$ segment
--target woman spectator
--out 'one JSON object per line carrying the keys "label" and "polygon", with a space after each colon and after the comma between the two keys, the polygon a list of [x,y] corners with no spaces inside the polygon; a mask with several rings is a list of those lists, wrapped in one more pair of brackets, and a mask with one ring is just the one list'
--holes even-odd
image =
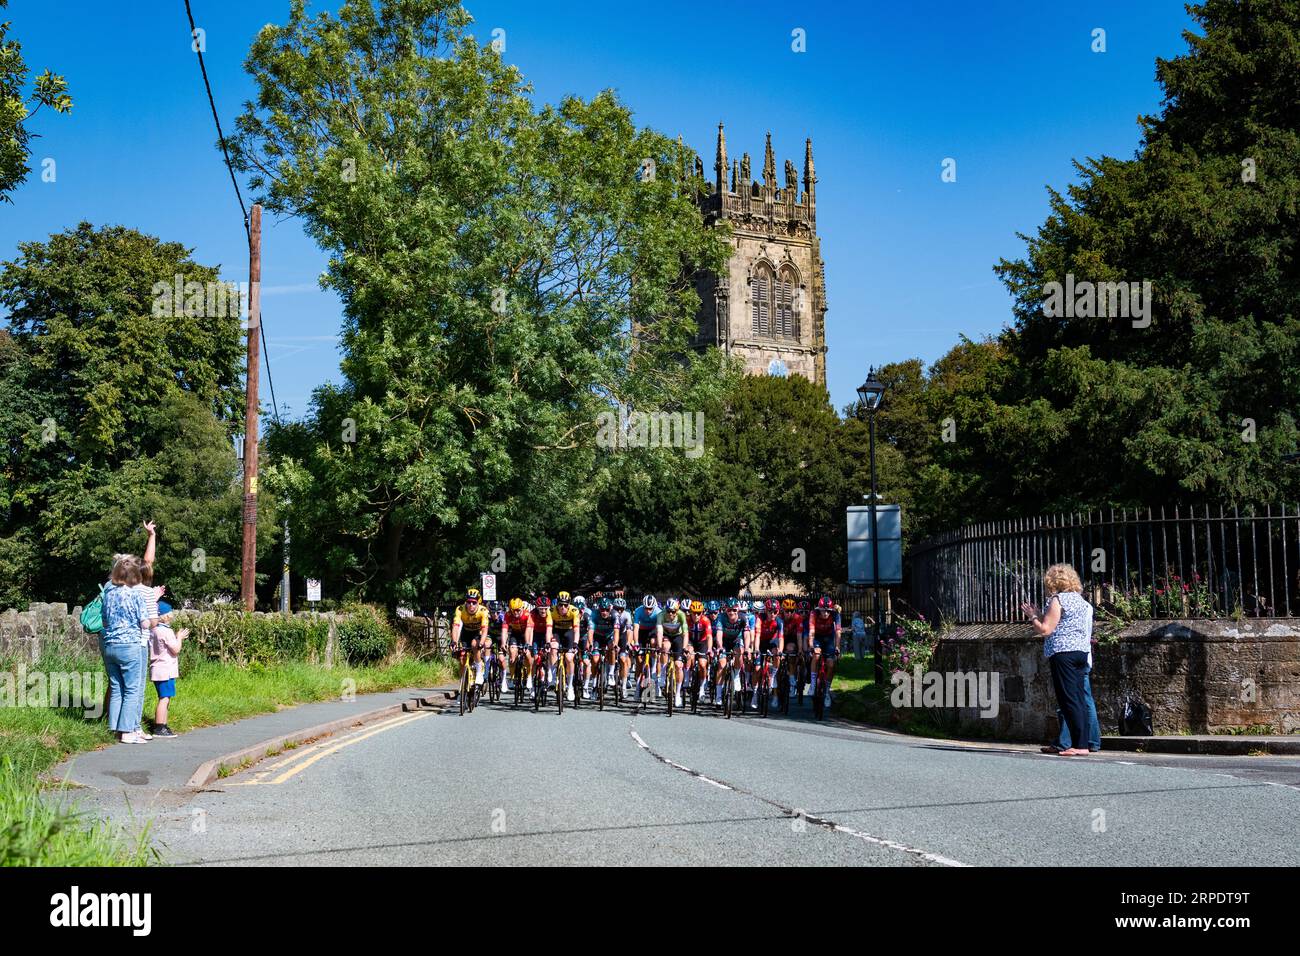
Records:
{"label": "woman spectator", "polygon": [[1071,746],[1056,751],[1062,756],[1088,755],[1089,711],[1087,676],[1094,608],[1082,597],[1082,586],[1079,576],[1070,564],[1056,564],[1047,569],[1043,580],[1047,601],[1040,614],[1030,603],[1022,603],[1022,609],[1038,633],[1044,637],[1044,656],[1048,659],[1057,701],[1069,731]]}
{"label": "woman spectator", "polygon": [[116,555],[109,584],[104,589],[102,602],[104,625],[100,638],[102,654],[108,674],[109,684],[108,724],[122,743],[144,743],[147,739],[138,732],[143,700],[146,672],[140,653],[140,637],[142,630],[152,629],[158,620],[149,617],[143,596],[135,587],[140,584],[141,561],[133,555]]}

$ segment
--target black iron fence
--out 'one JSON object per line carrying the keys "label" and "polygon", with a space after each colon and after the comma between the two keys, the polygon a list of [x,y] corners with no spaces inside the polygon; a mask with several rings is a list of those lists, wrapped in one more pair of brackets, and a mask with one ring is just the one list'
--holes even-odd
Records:
{"label": "black iron fence", "polygon": [[1011,519],[968,526],[921,542],[909,552],[911,604],[929,618],[965,623],[1021,621],[1021,602],[1042,606],[1044,570],[1056,563],[1071,563],[1084,583],[1084,594],[1095,604],[1129,619],[1252,616],[1297,616],[1300,604],[1300,505],[1253,508],[1197,506],[1188,508],[1129,510]]}

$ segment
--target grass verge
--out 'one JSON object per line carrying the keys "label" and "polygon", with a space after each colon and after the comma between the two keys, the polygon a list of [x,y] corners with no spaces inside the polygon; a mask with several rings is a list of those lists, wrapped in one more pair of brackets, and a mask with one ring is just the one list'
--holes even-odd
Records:
{"label": "grass verge", "polygon": [[[143,865],[153,860],[147,838],[130,837],[106,824],[84,818],[59,787],[59,799],[50,799],[40,775],[70,755],[115,743],[104,719],[87,720],[82,707],[0,706],[0,865]],[[295,704],[337,698],[346,693],[361,694],[449,683],[453,672],[446,662],[403,659],[385,665],[332,668],[294,662],[243,667],[206,661],[185,662],[167,723],[177,733],[276,711]],[[98,658],[51,656],[26,669],[26,674],[65,672],[100,674],[103,666]],[[144,712],[147,725],[158,700],[152,684],[147,685]],[[0,669],[15,675],[17,666],[8,661]]]}

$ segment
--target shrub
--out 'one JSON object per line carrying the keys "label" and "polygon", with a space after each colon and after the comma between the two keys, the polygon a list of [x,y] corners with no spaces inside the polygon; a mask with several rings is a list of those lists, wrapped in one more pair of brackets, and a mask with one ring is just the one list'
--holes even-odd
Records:
{"label": "shrub", "polygon": [[939,634],[922,616],[917,618],[899,618],[893,633],[884,637],[881,650],[884,669],[891,674],[897,671],[911,672],[918,664],[923,671],[927,671]]}
{"label": "shrub", "polygon": [[344,659],[351,665],[360,666],[378,663],[391,654],[396,646],[396,633],[383,612],[371,606],[356,604],[344,608],[344,617],[339,618],[337,634],[338,647]]}
{"label": "shrub", "polygon": [[181,664],[184,669],[187,660],[205,659],[244,665],[258,665],[282,661],[324,660],[329,625],[325,618],[296,617],[277,614],[248,614],[241,610],[223,609],[199,614],[181,612],[173,622],[174,629],[189,628],[191,632],[181,656]]}

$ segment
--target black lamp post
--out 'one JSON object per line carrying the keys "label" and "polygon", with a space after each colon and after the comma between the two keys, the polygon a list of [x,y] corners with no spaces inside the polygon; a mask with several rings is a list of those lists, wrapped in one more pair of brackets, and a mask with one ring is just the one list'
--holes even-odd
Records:
{"label": "black lamp post", "polygon": [[881,640],[881,624],[879,582],[877,514],[877,489],[874,447],[875,437],[875,414],[885,390],[885,385],[878,380],[873,366],[869,371],[867,380],[856,390],[861,402],[868,411],[869,423],[869,447],[871,484],[870,511],[873,575],[873,616],[875,680],[877,684],[883,683],[884,678],[880,644]]}

